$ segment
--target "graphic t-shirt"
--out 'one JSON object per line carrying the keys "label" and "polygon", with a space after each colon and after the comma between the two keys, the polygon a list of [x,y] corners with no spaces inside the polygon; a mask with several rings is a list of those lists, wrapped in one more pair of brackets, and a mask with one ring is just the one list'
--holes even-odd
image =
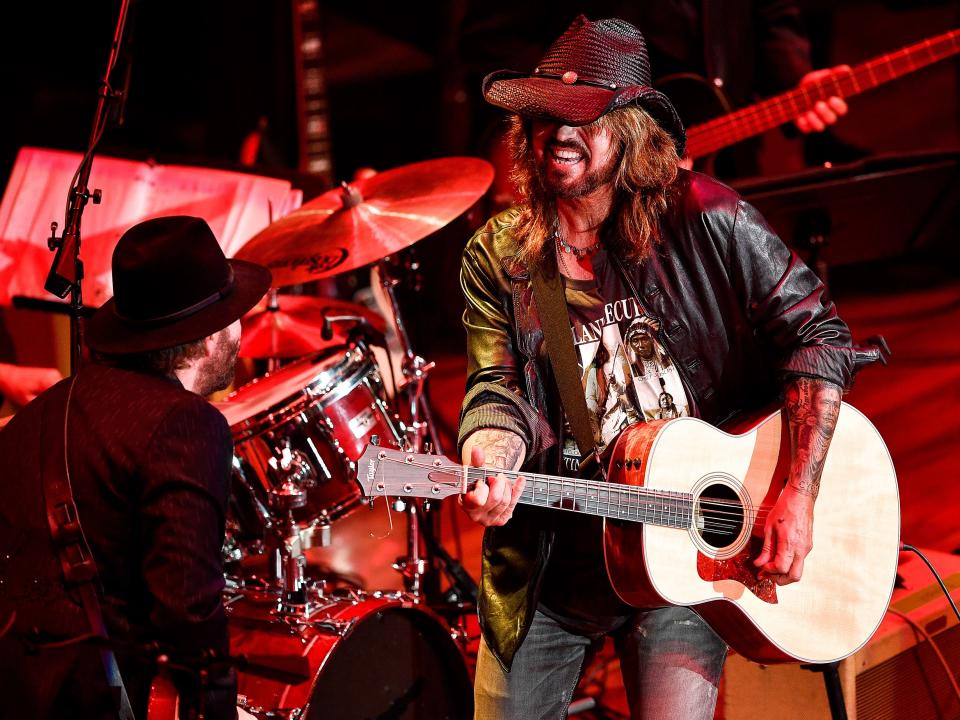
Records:
{"label": "graphic t-shirt", "polygon": [[[603,249],[593,259],[595,279],[587,281],[564,279],[566,298],[588,411],[597,446],[601,452],[628,425],[653,419],[669,419],[689,414],[688,400],[678,370],[657,337],[660,319],[650,316],[630,292]],[[631,611],[615,594],[606,575],[602,545],[602,519],[578,513],[555,513],[555,540],[541,590],[542,610],[580,631],[602,633],[613,629]],[[564,475],[576,476],[581,456],[575,440],[567,427],[563,450]]]}

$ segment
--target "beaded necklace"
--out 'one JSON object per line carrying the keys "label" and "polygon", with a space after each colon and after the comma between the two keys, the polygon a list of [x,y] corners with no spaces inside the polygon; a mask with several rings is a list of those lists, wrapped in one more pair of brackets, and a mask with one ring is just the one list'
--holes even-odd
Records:
{"label": "beaded necklace", "polygon": [[581,248],[569,244],[562,236],[558,229],[554,235],[558,248],[564,252],[572,254],[579,260],[587,256],[595,253],[601,248],[602,244],[600,240],[588,246]]}

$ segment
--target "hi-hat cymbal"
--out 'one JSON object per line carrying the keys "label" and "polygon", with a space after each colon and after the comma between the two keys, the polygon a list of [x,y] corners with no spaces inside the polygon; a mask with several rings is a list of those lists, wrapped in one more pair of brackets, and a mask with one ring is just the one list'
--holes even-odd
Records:
{"label": "hi-hat cymbal", "polygon": [[494,171],[489,163],[478,158],[454,157],[427,161],[392,169],[327,192],[261,231],[241,248],[235,257],[264,264],[272,270],[275,287],[281,287],[331,276],[366,265],[406,248],[444,226],[464,212],[480,198],[492,182]]}
{"label": "hi-hat cymbal", "polygon": [[323,322],[325,316],[355,315],[365,318],[380,334],[386,331],[386,322],[380,315],[361,305],[333,298],[289,295],[279,295],[277,299],[277,308],[270,308],[269,295],[250,311],[242,320],[242,331],[240,356],[252,358],[290,358],[299,357],[346,344],[347,337],[342,324],[332,324],[333,336],[327,340],[323,336]]}

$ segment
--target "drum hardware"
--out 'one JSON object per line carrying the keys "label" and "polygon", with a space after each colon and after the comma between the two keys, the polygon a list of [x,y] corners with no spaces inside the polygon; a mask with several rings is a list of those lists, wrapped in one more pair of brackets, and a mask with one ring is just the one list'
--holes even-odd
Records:
{"label": "drum hardware", "polygon": [[[318,479],[316,469],[312,467],[307,457],[303,452],[291,448],[289,438],[285,438],[281,441],[282,445],[278,450],[277,454],[268,461],[277,476],[282,477],[282,483],[292,482],[298,486],[307,487],[313,487]],[[321,469],[326,477],[331,477],[328,470],[324,464]],[[301,508],[305,502],[305,498],[303,504],[296,506]]]}
{"label": "drum hardware", "polygon": [[270,372],[276,371],[282,361],[308,356],[353,344],[353,340],[347,333],[335,332],[324,319],[328,316],[339,318],[362,320],[367,332],[359,336],[366,340],[380,336],[386,331],[386,322],[381,316],[359,304],[333,298],[299,295],[279,295],[277,288],[271,288],[267,296],[242,319],[241,357],[266,360]]}
{"label": "drum hardware", "polygon": [[[278,289],[272,286],[268,291],[266,309],[272,318],[274,326],[276,326],[276,321],[275,316],[279,312]],[[280,365],[279,348],[275,336],[271,338],[271,350],[272,354],[266,359],[268,372],[278,369]],[[248,334],[244,332],[242,327],[241,338]],[[271,221],[272,219],[272,207],[271,209]]]}
{"label": "drum hardware", "polygon": [[295,615],[307,616],[310,610],[307,600],[304,570],[306,562],[301,541],[300,529],[293,517],[293,510],[306,506],[306,494],[300,486],[289,478],[278,488],[271,492],[271,505],[285,516],[284,526],[278,534],[279,547],[274,550],[276,581],[282,592],[281,612]]}
{"label": "drum hardware", "polygon": [[[444,452],[424,390],[430,371],[436,366],[414,352],[396,294],[396,288],[410,272],[418,269],[414,261],[404,266],[388,256],[378,263],[378,273],[384,293],[389,301],[391,313],[403,353],[401,368],[403,379],[399,388],[407,392],[409,419],[404,437],[404,449],[411,452]],[[407,555],[397,558],[392,567],[402,575],[406,590],[418,598],[423,590],[432,601],[439,601],[439,584],[435,577],[428,588],[423,587],[423,578],[437,561],[455,584],[461,583],[469,595],[476,596],[476,585],[459,563],[446,552],[438,553],[442,548],[435,538],[435,521],[430,512],[429,502],[396,499],[395,506],[399,512],[405,512],[407,517]],[[421,553],[421,542],[428,550],[426,558]],[[457,568],[459,572],[450,572],[448,568]],[[466,576],[468,582],[462,583],[462,576]],[[430,440],[425,439],[429,432]]]}

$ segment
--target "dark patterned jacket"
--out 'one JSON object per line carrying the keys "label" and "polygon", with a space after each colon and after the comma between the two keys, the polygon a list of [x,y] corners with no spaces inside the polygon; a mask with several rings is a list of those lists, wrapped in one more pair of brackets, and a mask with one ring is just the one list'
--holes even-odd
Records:
{"label": "dark patterned jacket", "polygon": [[[785,379],[799,375],[822,378],[848,389],[857,368],[877,358],[877,351],[852,348],[850,333],[816,275],[780,241],[755,209],[727,187],[703,175],[680,170],[660,226],[662,240],[648,260],[624,266],[646,312],[659,320],[658,338],[674,360],[686,390],[691,414],[717,425],[741,411],[767,404],[777,396]],[[516,260],[519,244],[512,227],[519,211],[510,209],[492,219],[471,238],[464,252],[461,281],[466,300],[465,322],[468,350],[468,378],[460,425],[460,445],[476,429],[494,427],[516,432],[527,441],[527,470],[558,473],[560,469],[558,448],[563,422],[527,270]],[[552,540],[550,515],[542,509],[520,507],[504,527],[487,528],[484,537],[480,607],[481,625],[488,645],[507,669],[530,625]]]}
{"label": "dark patterned jacket", "polygon": [[[158,643],[181,657],[195,656],[207,649],[227,654],[228,642],[221,592],[224,584],[221,554],[233,446],[226,420],[211,405],[173,380],[92,364],[79,372],[70,404],[68,434],[68,457],[72,486],[81,524],[97,565],[103,588],[101,605],[110,639],[130,643]],[[70,380],[62,381],[20,411],[0,435],[0,627],[16,612],[12,629],[0,639],[0,693],[11,718],[114,717],[98,653],[89,643],[57,649],[31,650],[31,641],[61,641],[90,631],[78,596],[64,588],[60,568],[51,545],[40,483],[40,456],[50,450],[40,446],[40,419],[45,403],[64,403]],[[120,646],[116,657],[137,718],[144,716],[153,669],[139,650]],[[207,696],[207,717],[234,718],[236,690],[232,674],[221,677]],[[184,700],[197,702],[197,692],[186,677],[174,678]]]}

